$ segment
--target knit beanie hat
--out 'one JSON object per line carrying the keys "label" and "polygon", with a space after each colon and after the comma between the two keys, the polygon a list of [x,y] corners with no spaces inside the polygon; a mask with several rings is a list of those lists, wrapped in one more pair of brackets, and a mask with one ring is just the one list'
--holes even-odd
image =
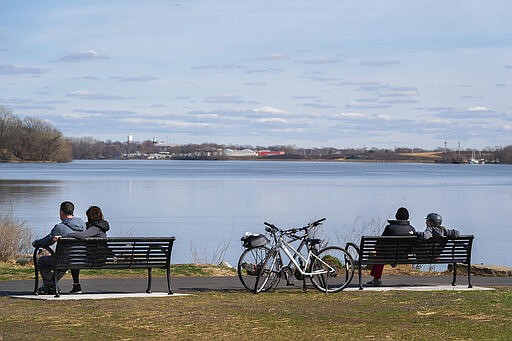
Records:
{"label": "knit beanie hat", "polygon": [[397,211],[395,217],[398,220],[408,220],[409,218],[409,213],[407,209],[403,207],[400,207]]}

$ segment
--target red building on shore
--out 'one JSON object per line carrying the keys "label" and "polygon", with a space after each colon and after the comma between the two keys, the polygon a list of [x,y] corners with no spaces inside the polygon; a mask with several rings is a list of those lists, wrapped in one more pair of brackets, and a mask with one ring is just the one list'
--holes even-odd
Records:
{"label": "red building on shore", "polygon": [[262,151],[257,151],[257,153],[258,157],[262,157],[278,155],[283,155],[286,153],[283,151],[276,151],[264,150],[260,150]]}

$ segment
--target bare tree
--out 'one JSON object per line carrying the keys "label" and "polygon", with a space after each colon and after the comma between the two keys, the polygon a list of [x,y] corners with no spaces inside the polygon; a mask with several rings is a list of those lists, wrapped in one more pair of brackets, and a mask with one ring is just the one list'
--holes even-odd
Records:
{"label": "bare tree", "polygon": [[46,161],[67,162],[72,160],[71,149],[67,141],[63,138],[62,133],[53,127],[48,122],[32,117],[28,117],[22,120],[12,115],[11,111],[3,107],[0,107],[0,160],[7,161],[17,160],[32,161]]}

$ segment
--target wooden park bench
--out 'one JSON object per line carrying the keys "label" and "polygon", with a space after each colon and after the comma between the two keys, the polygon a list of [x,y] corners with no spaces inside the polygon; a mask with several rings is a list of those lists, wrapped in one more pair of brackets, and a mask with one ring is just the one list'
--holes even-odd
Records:
{"label": "wooden park bench", "polygon": [[62,238],[58,240],[54,251],[49,247],[39,247],[34,250],[33,258],[35,273],[35,285],[34,294],[37,294],[39,273],[38,258],[41,249],[45,249],[53,256],[54,262],[52,270],[54,274],[53,279],[56,290],[55,297],[59,297],[56,274],[56,270],[65,271],[69,269],[148,269],[148,282],[146,292],[151,293],[152,278],[151,273],[153,268],[166,268],[166,274],[168,294],[172,294],[170,275],[170,260],[174,237],[158,237],[154,238],[140,237],[113,237],[111,238],[90,238],[86,239]]}
{"label": "wooden park bench", "polygon": [[439,237],[431,238],[427,240],[422,240],[415,236],[365,236],[361,237],[359,246],[351,242],[347,243],[346,249],[354,248],[357,254],[355,261],[358,267],[359,277],[359,289],[363,290],[362,281],[362,265],[387,264],[395,265],[400,264],[453,264],[453,276],[452,285],[456,286],[456,263],[462,263],[467,264],[468,287],[471,288],[471,256],[472,244],[474,236],[470,235],[451,238]]}

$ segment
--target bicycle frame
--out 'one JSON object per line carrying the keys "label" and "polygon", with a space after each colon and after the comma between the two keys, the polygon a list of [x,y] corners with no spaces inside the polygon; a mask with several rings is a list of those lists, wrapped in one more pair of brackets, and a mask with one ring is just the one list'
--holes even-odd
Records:
{"label": "bicycle frame", "polygon": [[[301,243],[297,250],[289,243],[285,241],[281,234],[281,236],[279,236],[277,244],[274,248],[274,254],[282,250],[289,257],[290,261],[288,267],[293,263],[302,276],[306,276],[310,277],[312,276],[325,274],[337,271],[332,266],[325,262],[313,253],[309,247],[308,252],[307,258],[302,255],[300,251],[305,244],[307,244],[306,240],[303,238]],[[310,265],[313,260],[319,261],[322,265],[322,269],[311,272],[306,271],[310,268]],[[304,266],[301,266],[298,261],[299,258],[304,262]]]}

